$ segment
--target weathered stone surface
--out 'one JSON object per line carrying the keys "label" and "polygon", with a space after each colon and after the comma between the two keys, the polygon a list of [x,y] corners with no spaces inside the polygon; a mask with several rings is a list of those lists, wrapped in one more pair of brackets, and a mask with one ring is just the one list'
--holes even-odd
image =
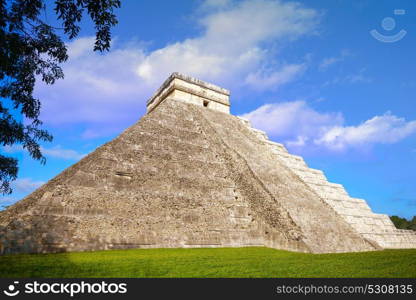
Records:
{"label": "weathered stone surface", "polygon": [[[229,91],[174,73],[148,102],[148,114],[112,141],[102,146],[54,178],[24,199],[0,213],[0,253],[79,251],[109,249],[171,247],[227,247],[261,245],[288,250],[317,253],[376,250],[385,247],[415,247],[415,234],[408,232],[395,230],[387,216],[374,214],[364,200],[350,198],[342,186],[328,182],[321,171],[308,168],[302,158],[289,154],[283,145],[269,141],[265,133],[251,128],[249,122],[229,114]],[[214,101],[215,105],[203,106],[205,100]]]}

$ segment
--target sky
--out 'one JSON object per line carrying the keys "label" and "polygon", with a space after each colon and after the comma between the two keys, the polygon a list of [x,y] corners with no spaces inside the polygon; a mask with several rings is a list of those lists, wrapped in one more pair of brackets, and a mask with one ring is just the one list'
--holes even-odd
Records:
{"label": "sky", "polygon": [[[0,148],[1,153],[18,158],[20,167],[18,178],[13,184],[14,194],[0,197],[0,205],[7,206],[19,200],[104,143],[111,140],[143,116],[146,101],[172,72],[181,72],[231,90],[231,112],[249,119],[254,127],[265,131],[271,140],[285,144],[291,153],[303,156],[309,167],[323,170],[330,181],[343,184],[352,197],[366,199],[374,212],[410,218],[416,214],[416,53],[416,2],[371,0],[356,1],[340,0],[290,1],[264,0],[222,0],[141,1],[122,1],[122,6],[116,13],[120,23],[114,28],[111,51],[103,54],[93,52],[94,32],[91,21],[83,20],[81,33],[75,40],[66,40],[70,59],[62,66],[66,77],[51,86],[36,82],[35,95],[42,100],[41,120],[54,137],[53,142],[41,145],[47,160],[46,166],[31,159],[19,145]],[[54,24],[53,10],[49,8],[48,20]]]}

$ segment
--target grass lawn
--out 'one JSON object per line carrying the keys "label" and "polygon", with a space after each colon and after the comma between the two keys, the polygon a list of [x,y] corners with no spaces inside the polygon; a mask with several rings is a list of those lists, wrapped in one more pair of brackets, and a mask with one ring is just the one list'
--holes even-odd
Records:
{"label": "grass lawn", "polygon": [[386,250],[382,251],[340,254],[307,254],[284,251],[261,247],[250,247],[246,248],[210,248],[188,249],[140,249],[51,254],[12,255],[0,256],[0,277],[411,277],[416,278],[416,249],[408,250]]}

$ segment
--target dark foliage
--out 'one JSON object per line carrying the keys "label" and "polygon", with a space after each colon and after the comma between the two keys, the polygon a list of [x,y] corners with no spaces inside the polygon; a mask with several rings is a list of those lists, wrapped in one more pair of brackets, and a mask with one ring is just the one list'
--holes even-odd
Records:
{"label": "dark foliage", "polygon": [[400,229],[404,229],[415,230],[416,232],[416,216],[415,216],[410,220],[396,216],[391,216],[390,218],[396,227],[396,228]]}
{"label": "dark foliage", "polygon": [[[41,101],[33,96],[33,92],[36,79],[39,78],[48,84],[53,84],[56,80],[64,77],[60,64],[68,59],[66,46],[62,40],[60,34],[66,35],[71,39],[76,37],[80,30],[79,23],[85,14],[89,15],[95,25],[96,35],[94,51],[104,51],[109,49],[111,38],[110,28],[118,23],[113,9],[120,7],[120,0],[57,0],[53,2],[44,0],[0,0],[0,146],[21,145],[33,158],[45,164],[45,158],[41,152],[39,141],[51,141],[52,137],[47,131],[40,128],[42,123],[39,117],[41,106]],[[6,194],[11,192],[10,182],[16,179],[18,170],[17,160],[0,154],[0,193]],[[45,14],[47,3],[53,4],[57,17],[62,23],[62,28],[57,28],[50,25],[42,18]]]}

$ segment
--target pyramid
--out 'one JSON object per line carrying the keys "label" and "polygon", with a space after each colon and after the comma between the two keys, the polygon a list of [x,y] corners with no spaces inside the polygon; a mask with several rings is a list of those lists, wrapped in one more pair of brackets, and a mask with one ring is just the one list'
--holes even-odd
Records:
{"label": "pyramid", "polygon": [[341,184],[329,183],[322,171],[309,168],[301,157],[289,153],[283,145],[269,140],[264,132],[252,128],[248,121],[230,114],[229,91],[211,84],[174,72],[147,102],[147,114],[113,140],[103,145],[23,199],[0,213],[0,253],[36,253],[136,248],[205,247],[230,247],[263,246],[294,251],[318,253],[369,251],[387,248],[416,248],[416,232],[395,229],[387,215],[373,213],[365,200],[350,197]]}

